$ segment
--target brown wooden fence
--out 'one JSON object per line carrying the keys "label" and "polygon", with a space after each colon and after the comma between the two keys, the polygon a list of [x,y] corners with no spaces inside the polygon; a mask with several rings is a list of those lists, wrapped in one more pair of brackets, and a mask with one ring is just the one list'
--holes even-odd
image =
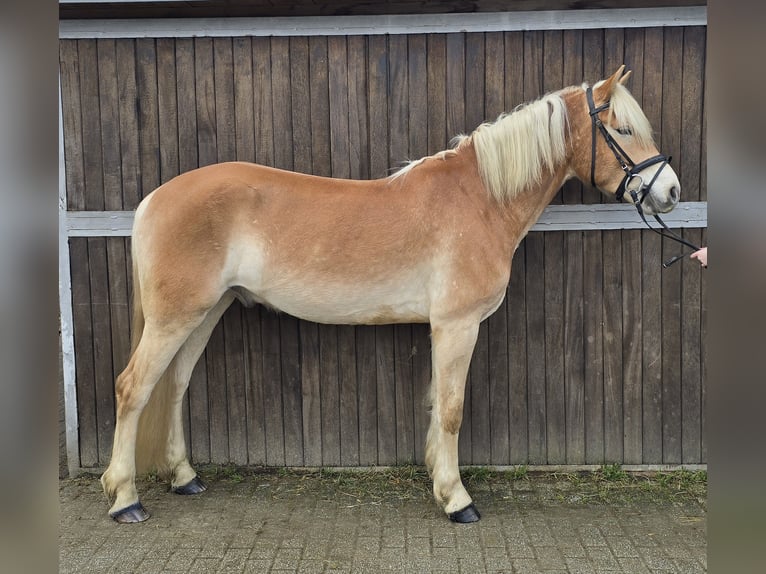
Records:
{"label": "brown wooden fence", "polygon": [[[655,127],[662,152],[672,155],[683,186],[683,201],[706,201],[704,85],[705,27],[649,28],[407,35],[61,40],[60,53],[67,206],[69,211],[132,211],[143,196],[178,173],[206,164],[237,159],[333,177],[367,178],[385,176],[402,161],[446,149],[449,139],[522,102],[567,85],[593,82],[625,63],[635,72],[629,85]],[[706,462],[705,397],[706,280],[698,265],[685,262],[663,271],[659,261],[679,251],[646,230],[531,232],[516,253],[506,303],[483,325],[471,367],[460,446],[461,464],[661,464]],[[279,465],[368,465],[422,462],[428,415],[423,404],[430,372],[428,328],[423,325],[361,327],[322,326],[235,303],[217,328],[192,378],[187,404],[188,440],[194,461]],[[113,379],[126,363],[129,346],[129,239],[122,237],[71,237],[70,249],[80,466],[103,466],[109,459],[114,422]],[[565,205],[606,201],[592,189],[571,181],[554,201]],[[704,244],[705,231],[686,228],[684,236]]]}

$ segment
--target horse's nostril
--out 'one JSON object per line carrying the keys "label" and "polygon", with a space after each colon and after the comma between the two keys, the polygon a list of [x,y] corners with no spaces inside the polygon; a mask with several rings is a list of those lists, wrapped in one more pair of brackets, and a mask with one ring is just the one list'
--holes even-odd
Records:
{"label": "horse's nostril", "polygon": [[672,202],[674,204],[678,202],[680,194],[679,188],[676,186],[672,186],[670,190],[670,198]]}

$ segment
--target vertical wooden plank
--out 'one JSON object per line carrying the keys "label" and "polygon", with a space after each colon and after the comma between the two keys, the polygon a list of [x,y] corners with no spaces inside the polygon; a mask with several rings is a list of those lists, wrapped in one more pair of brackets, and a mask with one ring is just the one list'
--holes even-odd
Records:
{"label": "vertical wooden plank", "polygon": [[[301,321],[298,324],[300,363],[302,420],[303,460],[305,465],[320,466],[322,462],[323,431],[322,426],[322,390],[320,384],[320,349],[318,324]],[[312,169],[311,144],[311,121],[309,69],[309,47],[307,38],[290,38],[289,43],[290,65],[290,75],[293,145],[293,167],[296,172],[311,173]]]}
{"label": "vertical wooden plank", "polygon": [[[380,102],[381,108],[387,115],[387,138],[376,141],[382,142],[388,140],[386,160],[389,173],[399,161],[395,156],[406,157],[408,137],[407,133],[406,114],[406,38],[402,36],[391,36],[386,38],[370,37],[371,77],[375,66],[375,76],[380,83],[370,81],[370,105],[375,107],[375,102]],[[391,325],[374,326],[375,336],[377,395],[378,464],[396,464],[397,428],[395,362],[395,327]],[[397,81],[405,84],[403,90],[401,85],[397,85]]]}
{"label": "vertical wooden plank", "polygon": [[309,52],[308,39],[304,37],[294,37],[289,39],[290,75],[291,107],[292,115],[293,165],[293,170],[303,173],[312,173],[310,112],[311,86],[309,75]]}
{"label": "vertical wooden plank", "polygon": [[254,97],[254,121],[256,132],[256,162],[265,165],[274,166],[274,148],[272,102],[272,86],[271,43],[269,39],[261,37],[252,39],[253,53]]}
{"label": "vertical wooden plank", "polygon": [[62,100],[62,117],[64,136],[65,170],[67,193],[67,209],[84,209],[84,188],[82,138],[82,123],[80,89],[80,66],[77,40],[60,40],[60,69]]}
{"label": "vertical wooden plank", "polygon": [[[176,94],[178,149],[178,172],[184,172],[196,168],[199,164],[198,145],[195,48],[194,39],[175,39]],[[210,462],[210,427],[208,415],[207,378],[207,358],[204,352],[192,371],[187,398],[189,429],[189,442],[192,460],[196,462]]]}
{"label": "vertical wooden plank", "polygon": [[[584,379],[584,352],[582,300],[583,296],[583,232],[573,231],[564,233],[564,240],[562,257],[564,262],[563,327],[563,350],[565,421],[565,452],[567,464],[583,464],[585,460]],[[563,85],[580,85],[583,81],[583,32],[579,30],[568,30],[563,32],[563,67],[562,71]],[[583,185],[579,180],[571,179],[562,188],[562,203],[567,204],[578,204],[582,203]]]}
{"label": "vertical wooden plank", "polygon": [[510,463],[516,465],[529,464],[529,430],[527,408],[527,342],[526,319],[526,266],[525,247],[523,241],[512,258],[512,271],[507,295],[508,303],[509,386],[510,414]]}
{"label": "vertical wooden plank", "polygon": [[[509,388],[508,355],[508,322],[507,299],[487,321],[488,335],[488,416],[490,432],[489,449],[489,463],[494,464],[510,464],[509,444],[509,417],[508,392]],[[504,64],[505,50],[503,33],[486,33],[485,38],[485,94],[484,105],[486,119],[495,119],[505,110]]]}
{"label": "vertical wooden plank", "polygon": [[[563,70],[562,74],[564,86],[579,85],[584,81],[583,64],[583,30],[565,30],[563,34],[563,53],[567,56],[563,57]],[[561,195],[562,203],[567,204],[578,204],[582,202],[583,184],[576,178],[572,178],[563,186]],[[567,234],[567,240],[574,240],[581,237],[579,234]]]}
{"label": "vertical wooden plank", "polygon": [[[309,42],[309,63],[311,91],[310,112],[311,117],[312,157],[312,174],[331,177],[332,173],[331,137],[332,133],[329,102],[330,92],[328,64],[328,37],[310,37]],[[333,67],[334,74],[341,74],[346,66]],[[342,82],[343,77],[338,77],[338,83]],[[337,97],[343,97],[341,93]]]}
{"label": "vertical wooden plank", "polygon": [[[545,464],[547,451],[545,355],[544,233],[534,232],[527,235],[525,240],[526,262],[526,293],[529,294],[526,305],[527,353],[527,366],[529,445],[529,462],[533,464]],[[544,32],[524,32],[524,101],[532,101],[544,93],[543,79],[543,44]]]}
{"label": "vertical wooden plank", "polygon": [[[446,148],[448,136],[446,130],[446,39],[445,35],[428,34],[426,38],[427,94],[427,154],[432,154]],[[431,352],[430,326],[415,325],[413,329],[413,346],[415,353],[413,360],[413,378],[415,382],[414,410],[415,426],[415,459],[418,464],[425,464],[425,444],[430,417]]]}
{"label": "vertical wooden plank", "polygon": [[179,172],[183,173],[199,166],[197,138],[197,125],[195,61],[195,48],[193,39],[180,38],[175,40],[176,74],[176,96],[177,104]]}
{"label": "vertical wooden plank", "polygon": [[195,68],[197,135],[199,166],[213,164],[218,160],[217,153],[217,143],[215,97],[214,68],[213,39],[209,38],[196,38],[195,43],[195,52],[194,56]]}
{"label": "vertical wooden plank", "polygon": [[465,35],[460,33],[446,34],[446,75],[445,79],[446,99],[446,129],[447,137],[451,138],[462,133],[466,133],[467,127],[465,112],[466,63],[465,46]]}
{"label": "vertical wooden plank", "polygon": [[[410,91],[409,77],[408,36],[396,35],[389,38],[389,65],[388,88],[389,122],[389,164],[394,168],[402,165],[405,160],[414,158],[409,149],[410,133],[409,112],[409,102]],[[412,343],[412,330],[409,324],[392,326],[393,341],[392,376],[394,408],[393,413],[395,444],[395,461],[399,463],[413,462],[414,454],[413,446],[412,371],[411,355]]]}
{"label": "vertical wooden plank", "polygon": [[[703,460],[702,449],[702,394],[704,354],[701,354],[704,324],[702,320],[701,275],[705,272],[699,266],[686,264],[682,269],[682,306],[681,331],[682,413],[682,462],[692,464],[699,463]],[[700,144],[702,140],[703,120],[704,52],[705,28],[692,27],[684,29],[684,36],[681,137],[681,152],[683,160],[679,177],[682,183],[682,193],[685,200],[699,200],[701,179],[700,172],[704,171]],[[684,230],[684,236],[697,245],[702,245],[702,233],[698,230]]]}
{"label": "vertical wooden plank", "polygon": [[[243,335],[242,346],[244,384],[242,401],[245,411],[245,420],[238,422],[244,425],[246,440],[246,455],[248,464],[262,464],[266,463],[263,403],[263,383],[260,308],[241,309],[242,331]],[[241,161],[255,161],[256,154],[254,113],[255,101],[253,48],[251,38],[234,38],[232,47],[233,53],[234,94],[236,140],[236,158]]]}
{"label": "vertical wooden plank", "polygon": [[79,443],[80,465],[85,468],[99,465],[97,405],[95,383],[92,314],[88,258],[88,246],[86,238],[70,238],[70,251],[72,275],[72,297],[76,363],[75,367],[77,390],[77,410],[79,433]]}
{"label": "vertical wooden plank", "polygon": [[157,40],[158,116],[159,136],[160,174],[160,183],[164,183],[179,174],[178,145],[178,129],[176,88],[177,84],[176,72],[175,39],[162,38]]}
{"label": "vertical wooden plank", "polygon": [[154,39],[143,38],[136,40],[136,65],[138,105],[139,147],[141,178],[141,197],[145,196],[159,186],[160,182],[159,125],[158,108],[156,43]]}
{"label": "vertical wooden plank", "polygon": [[[77,413],[79,429],[79,465],[83,467],[95,466],[98,462],[98,453],[93,378],[93,359],[90,296],[88,274],[87,243],[84,238],[71,238],[69,242],[71,265],[73,324],[76,363],[75,367],[77,398]],[[64,134],[65,171],[68,209],[84,209],[84,190],[82,124],[80,89],[80,65],[77,40],[61,40],[60,45],[60,68],[62,99],[62,117]]]}
{"label": "vertical wooden plank", "polygon": [[138,102],[135,53],[135,41],[131,39],[120,39],[116,41],[115,52],[118,93],[119,142],[120,146],[122,183],[123,208],[129,210],[135,209],[140,201],[140,170],[138,120]]}
{"label": "vertical wooden plank", "polygon": [[[642,400],[642,330],[641,237],[641,230],[622,230],[622,326],[623,434],[623,464],[640,464],[642,460],[643,405]],[[626,29],[625,34],[625,64],[633,71],[628,87],[640,102],[643,86],[644,31],[640,29]]]}
{"label": "vertical wooden plank", "polygon": [[[261,307],[258,312],[260,313],[260,338],[261,360],[260,364],[261,372],[261,389],[263,416],[263,428],[265,447],[265,461],[267,465],[281,466],[285,464],[285,455],[280,350],[280,323],[277,314]],[[269,38],[260,37],[252,39],[253,54],[254,106],[254,120],[256,128],[256,162],[266,165],[274,165],[275,154],[273,133],[274,129],[273,109],[271,42]],[[258,394],[258,387],[253,387],[254,399]]]}
{"label": "vertical wooden plank", "polygon": [[[348,155],[360,152],[349,139],[352,132],[359,138],[360,123],[357,114],[352,126],[350,113],[358,114],[358,99],[351,100],[352,89],[349,85],[367,71],[361,54],[356,54],[348,48],[346,38],[313,38],[309,39],[312,98],[313,174],[349,178],[355,165]],[[320,348],[322,392],[323,459],[326,464],[358,464],[359,458],[355,347],[355,328],[348,326],[320,326]],[[362,58],[361,70],[354,68],[352,77],[350,60],[358,61]]]}
{"label": "vertical wooden plank", "polygon": [[[527,380],[526,365],[527,361],[526,334],[526,271],[525,242],[522,242],[513,255],[511,277],[506,296],[507,306],[509,373],[509,455],[511,464],[525,464],[529,462],[528,451]],[[504,63],[505,75],[505,110],[512,110],[524,100],[524,34],[520,32],[506,32],[504,36],[505,52]]]}
{"label": "vertical wooden plank", "polygon": [[[662,344],[661,307],[661,239],[655,234],[645,230],[642,234],[642,329],[643,363],[643,464],[662,464]],[[661,120],[663,61],[663,31],[659,28],[650,28],[645,30],[644,43],[644,66],[642,107],[654,130],[657,142],[661,142],[662,125]]]}
{"label": "vertical wooden plank", "polygon": [[[361,440],[361,425],[368,425],[374,415],[369,411],[362,413],[362,394],[363,382],[357,376],[358,356],[366,350],[357,348],[357,340],[372,339],[372,349],[366,352],[374,352],[374,334],[371,328],[337,327],[338,370],[339,374],[341,464],[360,464]],[[377,141],[370,143],[368,128],[367,65],[367,39],[360,36],[348,37],[346,46],[347,52],[348,134],[349,141],[350,163],[348,167],[350,177],[366,179],[370,177],[370,145],[379,145]],[[364,434],[368,438],[366,451],[368,460],[373,460],[376,448],[368,443],[376,441],[377,430]],[[374,406],[374,399],[365,398],[365,404]],[[374,380],[366,383],[371,386],[375,385]]]}
{"label": "vertical wooden plank", "polygon": [[[291,316],[279,315],[281,343],[282,383],[286,465],[293,466],[303,464],[303,444],[300,367],[299,338],[298,320]],[[272,98],[279,104],[273,106],[275,166],[284,169],[292,170],[294,166],[291,95],[289,37],[275,37],[271,39],[272,49]]]}
{"label": "vertical wooden plank", "polygon": [[[176,40],[169,38],[163,38],[156,41],[157,61],[159,148],[159,178],[161,184],[180,174],[180,166],[178,102],[178,91],[179,81],[176,70]],[[184,420],[189,421],[189,400],[187,395],[184,399],[182,416]],[[188,446],[191,441],[189,428],[184,427],[185,442]],[[191,62],[189,68],[194,69]]]}
{"label": "vertical wooden plank", "polygon": [[233,38],[232,49],[234,88],[234,118],[236,157],[238,161],[255,162],[254,101],[253,74],[252,42],[250,38],[244,37]]}
{"label": "vertical wooden plank", "polygon": [[[624,430],[623,426],[622,329],[622,251],[621,247],[623,234],[621,230],[606,230],[602,232],[603,246],[603,272],[604,298],[603,302],[604,400],[604,456],[606,462],[619,463],[623,461]],[[604,75],[613,74],[624,62],[625,42],[624,31],[620,29],[606,29],[604,33]]]}
{"label": "vertical wooden plank", "polygon": [[[241,445],[236,446],[235,451],[238,458],[244,455],[248,464],[262,464],[266,462],[264,423],[263,416],[263,372],[261,355],[260,309],[240,309],[242,339],[241,343],[233,341],[234,345],[241,344],[241,362],[243,386],[237,400],[241,402],[239,416],[245,419],[232,421],[243,426],[246,439],[245,452],[241,451]],[[236,158],[241,161],[255,161],[254,87],[253,82],[253,46],[250,38],[233,38],[232,51],[234,82],[234,100],[236,139]],[[227,349],[230,342],[227,338]]]}
{"label": "vertical wooden plank", "polygon": [[610,231],[603,232],[603,335],[604,403],[604,454],[605,462],[614,463],[622,463],[624,454],[623,395],[623,384],[622,289],[623,282],[622,271],[622,244],[621,231]]}
{"label": "vertical wooden plank", "polygon": [[[583,69],[584,81],[586,81],[591,85],[604,78],[607,73],[613,73],[604,70],[603,62],[604,52],[604,31],[600,29],[595,29],[591,30],[584,30],[582,39],[583,53]],[[601,203],[603,200],[601,193],[589,183],[583,187],[583,203],[589,204],[594,203]]]}
{"label": "vertical wooden plank", "polygon": [[[466,119],[466,56],[465,35],[461,33],[446,34],[446,43],[445,47],[446,59],[445,89],[446,97],[446,134],[450,139],[457,135],[465,133],[476,126],[468,127]],[[466,385],[463,420],[459,436],[458,448],[460,461],[472,461],[471,414],[471,396],[470,375]]]}
{"label": "vertical wooden plank", "polygon": [[[127,364],[130,347],[130,315],[128,311],[128,294],[125,238],[110,238],[105,240],[106,255],[107,299],[109,303],[109,321],[111,328],[111,353],[112,371],[104,400],[112,403],[102,411],[106,418],[101,425],[102,439],[100,443],[103,460],[108,460],[108,452],[111,448],[114,428],[113,393],[115,378]],[[97,40],[99,91],[99,109],[101,114],[104,202],[104,208],[110,210],[122,210],[122,178],[119,139],[112,136],[119,133],[119,103],[117,79],[116,46],[113,40]]]}
{"label": "vertical wooden plank", "polygon": [[[603,353],[603,337],[602,326],[603,316],[602,301],[603,289],[601,268],[602,264],[602,235],[600,231],[586,232],[583,237],[583,292],[584,296],[583,307],[584,372],[585,462],[591,464],[603,463],[604,453],[604,434]],[[604,51],[604,30],[585,30],[583,34],[583,70],[586,80],[592,84],[604,77],[603,59]],[[583,191],[583,203],[599,203],[603,200],[600,191],[586,185]]]}
{"label": "vertical wooden plank", "polygon": [[[409,331],[410,338],[407,359],[410,393],[407,397],[409,401],[409,411],[397,415],[397,422],[403,417],[407,418],[410,427],[408,434],[410,442],[404,458],[399,447],[397,454],[399,462],[424,463],[424,447],[428,424],[426,406],[430,373],[428,327],[424,325],[412,325]],[[409,156],[413,159],[429,155],[429,134],[428,130],[429,112],[429,80],[428,35],[410,35],[408,39],[408,61],[409,97],[408,105],[409,117]],[[397,363],[400,359],[401,353],[397,351]],[[397,385],[399,386],[401,378],[397,375]]]}
{"label": "vertical wooden plank", "polygon": [[[544,287],[545,385],[546,434],[547,438],[546,463],[551,464],[564,464],[566,460],[566,436],[564,355],[561,351],[564,344],[564,232],[548,232],[544,234]],[[543,37],[544,48],[543,57],[543,92],[550,92],[561,88],[563,84],[563,33],[559,31],[545,31]],[[561,203],[563,192],[559,191],[551,203]]]}
{"label": "vertical wooden plank", "polygon": [[[376,420],[374,427],[376,431],[377,457],[377,464],[392,464],[396,457],[396,402],[393,375],[393,326],[386,325],[364,330],[364,337],[374,337],[374,345],[365,344],[366,349],[373,349],[374,381],[376,385],[375,392],[370,398],[375,397],[377,408],[373,416]],[[368,39],[369,45],[369,63],[368,80],[370,115],[370,141],[375,143],[370,146],[370,167],[373,177],[380,177],[388,174],[390,166],[388,147],[390,130],[388,122],[389,111],[388,96],[388,77],[389,65],[388,38],[381,36],[372,36]],[[360,411],[369,412],[369,407],[363,408],[360,404]],[[360,426],[365,424],[360,414]],[[360,400],[368,401],[367,397],[360,397]]]}
{"label": "vertical wooden plank", "polygon": [[262,319],[263,307],[258,306],[244,310],[244,344],[246,358],[245,362],[246,376],[248,383],[245,390],[245,398],[247,414],[247,451],[249,464],[267,464],[266,423],[266,417],[264,407],[264,352],[262,338]]}
{"label": "vertical wooden plank", "polygon": [[[109,457],[114,424],[112,348],[108,286],[104,279],[107,275],[106,242],[104,238],[87,238],[87,243],[92,328],[94,393],[99,464],[105,463]],[[83,145],[84,207],[89,210],[104,210],[104,179],[101,117],[99,111],[99,71],[97,45],[97,40],[80,40],[78,48],[80,63],[80,94],[83,113],[82,122]],[[95,113],[88,112],[95,109]]]}
{"label": "vertical wooden plank", "polygon": [[427,39],[427,66],[428,114],[427,127],[428,133],[427,154],[433,154],[446,148],[449,137],[453,137],[447,132],[446,109],[446,36],[442,34],[428,34]]}
{"label": "vertical wooden plank", "polygon": [[[488,464],[490,460],[491,443],[489,381],[489,336],[488,325],[485,320],[480,326],[476,344],[470,366],[466,388],[466,416],[463,423],[463,428],[471,427],[471,443],[470,458],[464,455],[463,460],[476,464]],[[483,33],[473,33],[465,35],[465,59],[466,63],[465,80],[465,121],[467,133],[471,132],[485,120],[485,38]]]}
{"label": "vertical wooden plank", "polygon": [[213,38],[213,59],[214,72],[213,76],[215,99],[215,122],[217,161],[219,163],[236,160],[236,130],[234,92],[234,79],[232,42],[231,38]]}
{"label": "vertical wooden plank", "polygon": [[[367,45],[366,38],[361,36],[349,36],[347,40],[347,47],[348,75],[347,82],[349,109],[348,119],[349,129],[348,133],[350,152],[349,177],[356,179],[370,179],[370,142],[368,138],[367,79]],[[377,145],[374,141],[372,145]]]}
{"label": "vertical wooden plank", "polygon": [[[681,271],[684,266],[674,265],[667,269],[659,269],[662,279],[662,342],[664,351],[662,360],[663,414],[663,463],[678,463],[682,462],[681,359],[680,355],[681,329]],[[683,55],[683,28],[664,28],[664,57],[662,107],[662,124],[663,128],[660,148],[666,154],[678,157],[681,151],[681,129],[682,75],[678,72],[682,69]],[[663,242],[663,259],[670,257],[678,252],[678,247],[670,242]],[[683,169],[684,158],[680,156],[675,169]]]}
{"label": "vertical wooden plank", "polygon": [[585,424],[585,459],[587,464],[599,464],[604,462],[604,401],[603,330],[603,277],[601,268],[603,259],[602,250],[602,234],[598,230],[584,233],[583,246],[584,253],[583,264],[583,304],[584,336]]}
{"label": "vertical wooden plank", "polygon": [[[209,429],[210,461],[216,463],[225,463],[229,461],[228,426],[228,413],[226,397],[226,374],[225,337],[223,323],[219,322],[212,333],[205,352],[205,363],[207,378],[206,398]],[[195,42],[195,76],[197,100],[197,135],[199,164],[203,166],[219,162],[215,79],[216,49],[215,41],[209,38],[197,38]],[[222,147],[226,150],[230,147],[227,136],[222,134]],[[192,395],[192,407],[194,402]]]}
{"label": "vertical wooden plank", "polygon": [[[233,316],[226,325],[232,329],[227,332],[227,374],[230,378],[234,377],[238,382],[231,389],[229,414],[230,418],[230,425],[237,425],[236,439],[230,439],[230,449],[232,461],[240,464],[252,462],[254,458],[262,460],[260,449],[262,445],[262,428],[256,414],[258,408],[254,403],[252,363],[249,359],[251,336],[251,323],[255,317],[237,303],[228,312]],[[233,122],[235,137],[235,160],[253,162],[255,159],[254,105],[252,46],[251,38],[232,38],[233,112]],[[255,374],[259,382],[261,373]]]}

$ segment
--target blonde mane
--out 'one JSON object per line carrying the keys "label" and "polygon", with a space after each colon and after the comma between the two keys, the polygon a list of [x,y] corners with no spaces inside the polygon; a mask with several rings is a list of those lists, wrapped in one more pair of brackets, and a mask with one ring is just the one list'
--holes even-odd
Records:
{"label": "blonde mane", "polygon": [[[562,91],[548,94],[537,100],[517,107],[513,112],[501,114],[496,121],[483,123],[469,135],[459,135],[452,140],[453,149],[447,150],[410,162],[393,174],[392,180],[403,176],[429,158],[447,158],[469,144],[473,143],[477,158],[480,175],[487,190],[496,199],[502,202],[508,200],[540,180],[544,170],[553,171],[566,156],[566,139],[568,128],[568,117]],[[654,146],[651,126],[643,111],[624,85],[617,84],[611,96],[608,123],[620,127],[629,127],[638,144],[646,148]]]}
{"label": "blonde mane", "polygon": [[488,192],[500,202],[513,197],[539,180],[544,169],[551,171],[564,159],[566,152],[567,109],[560,92],[555,92],[517,108],[513,112],[501,115],[495,122],[481,124],[470,136],[458,136],[457,149],[472,142],[476,151],[480,174]]}

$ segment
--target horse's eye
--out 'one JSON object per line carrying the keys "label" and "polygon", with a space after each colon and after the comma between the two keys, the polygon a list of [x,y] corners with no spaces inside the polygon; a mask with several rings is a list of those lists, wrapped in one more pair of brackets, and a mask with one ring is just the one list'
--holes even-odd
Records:
{"label": "horse's eye", "polygon": [[632,129],[628,126],[622,126],[618,128],[617,127],[617,132],[625,136],[630,136],[633,134]]}

